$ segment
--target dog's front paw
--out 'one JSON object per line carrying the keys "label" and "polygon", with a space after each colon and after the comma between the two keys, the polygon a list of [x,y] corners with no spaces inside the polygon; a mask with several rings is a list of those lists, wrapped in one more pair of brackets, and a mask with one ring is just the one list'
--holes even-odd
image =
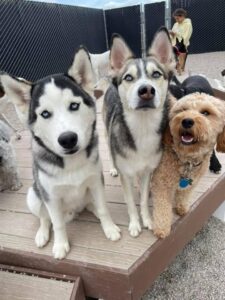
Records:
{"label": "dog's front paw", "polygon": [[117,177],[118,176],[118,172],[116,168],[111,168],[110,171],[109,171],[111,176],[113,177]]}
{"label": "dog's front paw", "polygon": [[143,216],[142,219],[144,228],[149,228],[147,229],[152,230],[152,223],[151,218],[147,216]]}
{"label": "dog's front paw", "polygon": [[119,240],[121,236],[120,232],[120,228],[116,225],[113,223],[109,225],[104,227],[103,229],[105,234],[107,238],[113,241],[115,241]]}
{"label": "dog's front paw", "polygon": [[178,215],[183,216],[187,214],[189,210],[189,207],[185,205],[181,204],[178,204],[176,207],[176,211]]}
{"label": "dog's front paw", "polygon": [[58,259],[62,259],[65,258],[70,249],[70,247],[68,241],[67,241],[63,243],[54,243],[53,249],[52,253],[53,251],[54,258]]}
{"label": "dog's front paw", "polygon": [[11,191],[15,191],[19,190],[22,186],[22,183],[21,182],[17,182],[17,183],[11,186],[10,189]]}
{"label": "dog's front paw", "polygon": [[170,227],[166,228],[154,228],[153,231],[154,235],[159,238],[162,239],[166,238],[170,233],[171,229]]}
{"label": "dog's front paw", "polygon": [[41,248],[45,246],[49,240],[49,229],[44,229],[40,227],[37,232],[36,234],[35,241],[36,244],[38,248]]}
{"label": "dog's front paw", "polygon": [[129,232],[132,237],[136,237],[140,234],[141,230],[141,226],[138,220],[136,221],[134,221],[130,222],[129,227]]}

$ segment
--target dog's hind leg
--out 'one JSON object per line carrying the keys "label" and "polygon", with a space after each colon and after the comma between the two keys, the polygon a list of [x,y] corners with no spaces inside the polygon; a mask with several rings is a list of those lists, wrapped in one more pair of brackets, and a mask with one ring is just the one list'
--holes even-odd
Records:
{"label": "dog's hind leg", "polygon": [[210,158],[210,165],[209,167],[210,171],[216,173],[216,174],[220,173],[222,166],[219,161],[215,153],[215,150],[213,150],[213,152]]}
{"label": "dog's hind leg", "polygon": [[114,164],[113,160],[110,149],[109,151],[109,155],[110,167],[110,171],[109,169],[110,174],[112,177],[116,177],[118,176],[118,172]]}
{"label": "dog's hind leg", "polygon": [[150,216],[148,204],[149,202],[149,194],[150,182],[151,174],[149,170],[147,171],[149,172],[144,172],[140,178],[140,189],[141,199],[140,203],[142,222],[143,220],[143,226],[151,230],[152,228],[152,224]]}
{"label": "dog's hind leg", "polygon": [[141,230],[141,226],[140,224],[139,217],[136,205],[135,204],[134,194],[133,187],[133,181],[130,177],[120,174],[122,186],[123,189],[125,202],[127,203],[128,208],[129,220],[130,218],[129,225],[129,231],[131,236],[136,237],[140,234]]}
{"label": "dog's hind leg", "polygon": [[39,217],[40,221],[40,226],[36,234],[35,241],[36,245],[40,248],[45,246],[49,240],[50,234],[51,221],[49,215],[45,206],[41,199],[39,199],[34,190],[32,186],[28,191],[27,198],[27,204],[31,212],[38,217]]}

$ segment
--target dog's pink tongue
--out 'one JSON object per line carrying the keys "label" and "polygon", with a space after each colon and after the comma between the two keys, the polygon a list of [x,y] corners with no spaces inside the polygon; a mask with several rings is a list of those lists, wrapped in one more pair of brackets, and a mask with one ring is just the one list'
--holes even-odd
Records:
{"label": "dog's pink tongue", "polygon": [[189,143],[191,143],[193,140],[194,139],[192,135],[190,134],[185,134],[181,136],[181,138],[182,142]]}

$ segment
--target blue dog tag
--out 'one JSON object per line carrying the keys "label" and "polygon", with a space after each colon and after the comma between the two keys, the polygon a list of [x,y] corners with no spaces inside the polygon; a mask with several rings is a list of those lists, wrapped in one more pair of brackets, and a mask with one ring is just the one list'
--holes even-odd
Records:
{"label": "blue dog tag", "polygon": [[186,178],[180,178],[179,185],[180,188],[186,188],[187,186],[192,184],[192,179]]}

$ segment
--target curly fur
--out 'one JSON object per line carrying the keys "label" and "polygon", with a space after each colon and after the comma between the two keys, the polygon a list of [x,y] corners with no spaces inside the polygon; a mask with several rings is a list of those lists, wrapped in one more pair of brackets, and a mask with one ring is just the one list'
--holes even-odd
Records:
{"label": "curly fur", "polygon": [[0,120],[0,191],[6,190],[7,189],[14,190],[18,190],[22,185],[19,180],[18,175],[16,164],[15,156],[12,145],[11,146],[10,137],[11,131],[9,127]]}
{"label": "curly fur", "polygon": [[[176,211],[180,216],[185,215],[188,211],[190,206],[189,201],[191,193],[201,177],[205,173],[208,168],[211,154],[218,137],[220,137],[220,144],[225,142],[221,137],[225,137],[223,133],[225,121],[225,103],[222,101],[211,96],[204,94],[195,93],[184,97],[178,102],[171,100],[171,109],[169,115],[169,128],[166,130],[164,138],[164,149],[162,159],[159,166],[153,176],[152,184],[153,212],[153,226],[154,234],[160,238],[164,238],[169,235],[171,229],[172,219],[172,208],[174,199]],[[185,173],[187,178],[192,179],[192,184],[184,188],[179,188],[179,182]],[[182,120],[193,120],[193,125],[189,128],[184,127]],[[185,134],[192,136],[193,141],[185,144],[183,138]],[[221,146],[220,150],[225,151],[225,147]]]}

